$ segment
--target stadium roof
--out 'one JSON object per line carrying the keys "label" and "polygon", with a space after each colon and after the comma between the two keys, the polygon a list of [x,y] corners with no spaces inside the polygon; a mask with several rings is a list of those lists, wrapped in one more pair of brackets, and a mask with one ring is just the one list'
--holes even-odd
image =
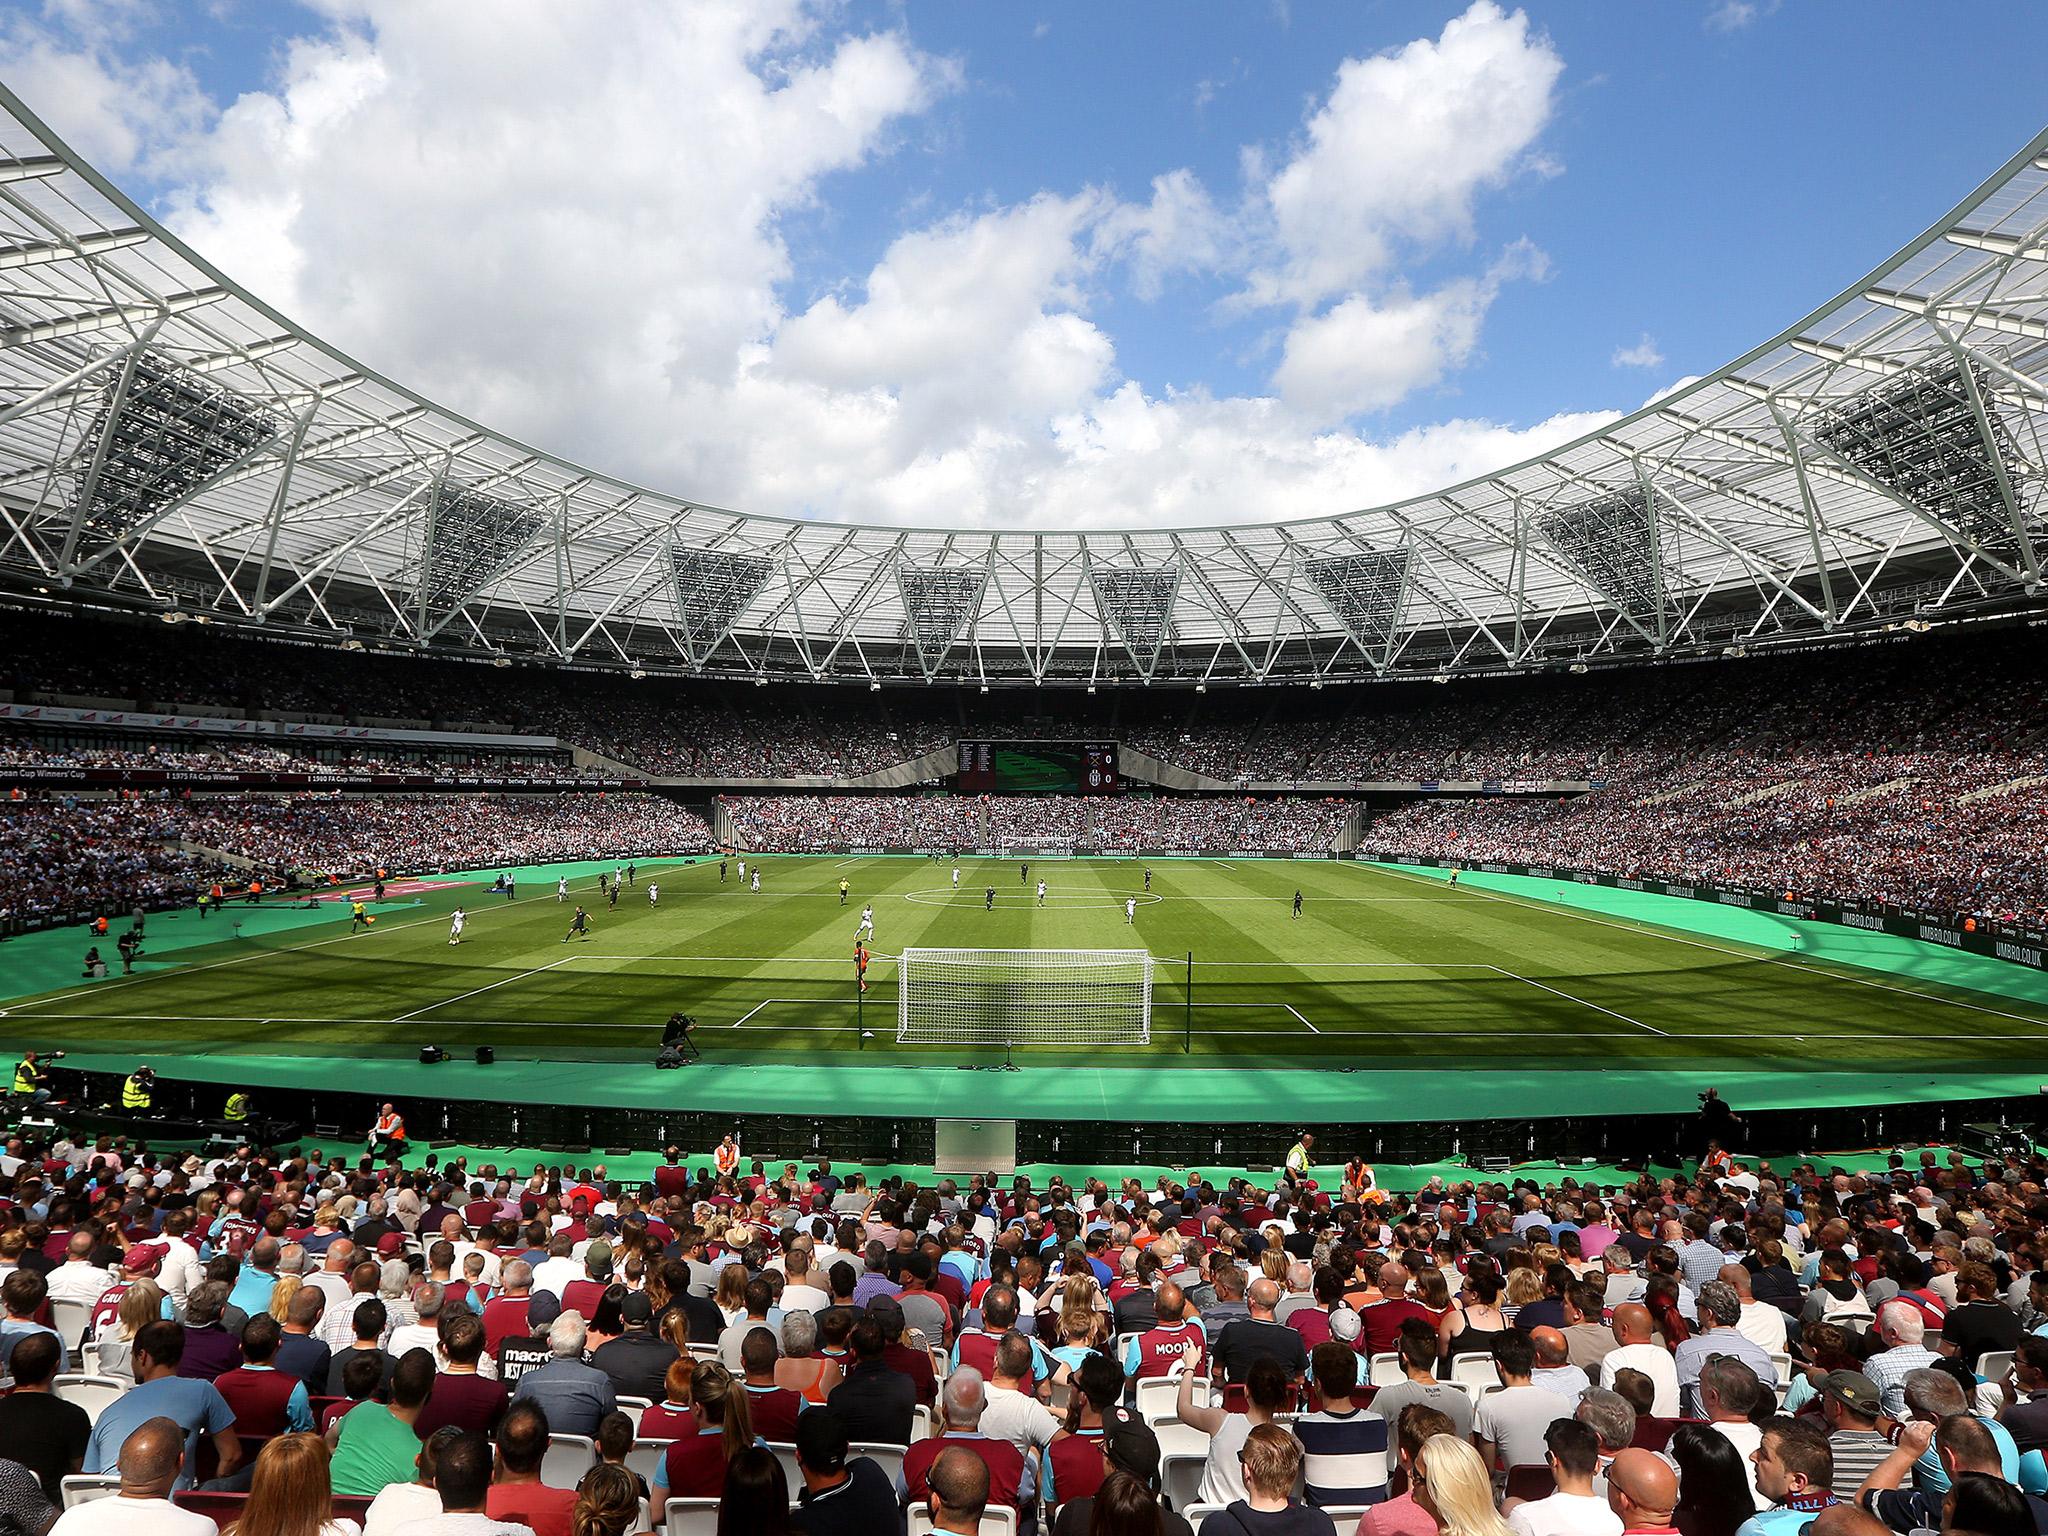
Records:
{"label": "stadium roof", "polygon": [[368,370],[245,292],[150,218],[0,89],[0,585],[370,646],[428,646],[522,660],[720,675],[1009,684],[1341,680],[1684,656],[2039,605],[2048,546],[2048,132],[1881,267],[1718,372],[1553,452],[1424,497],[1276,523],[1078,532],[849,526],[724,510],[628,483],[499,434]]}

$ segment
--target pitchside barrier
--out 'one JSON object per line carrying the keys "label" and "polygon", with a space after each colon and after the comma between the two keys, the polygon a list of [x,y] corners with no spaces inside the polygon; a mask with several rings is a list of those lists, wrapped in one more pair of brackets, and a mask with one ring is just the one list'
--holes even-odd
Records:
{"label": "pitchside barrier", "polygon": [[1480,872],[1522,876],[1686,898],[1741,908],[1830,922],[1848,927],[1926,942],[2048,971],[2048,931],[2001,924],[1957,914],[1932,913],[1903,907],[1820,898],[1809,901],[1785,900],[1781,894],[1738,888],[1634,878],[1551,865],[1527,865],[1486,861],[1462,861],[1436,857],[1381,855],[1379,862],[1423,868],[1458,868]]}

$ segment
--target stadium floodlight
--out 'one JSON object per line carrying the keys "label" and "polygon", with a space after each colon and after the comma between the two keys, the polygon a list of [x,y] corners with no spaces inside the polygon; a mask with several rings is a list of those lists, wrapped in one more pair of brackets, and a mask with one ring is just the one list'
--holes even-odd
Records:
{"label": "stadium floodlight", "polygon": [[1384,666],[1390,659],[1408,587],[1410,553],[1406,548],[1392,551],[1376,551],[1304,561],[1303,570],[1318,595],[1367,655]]}
{"label": "stadium floodlight", "polygon": [[1148,567],[1095,567],[1090,570],[1090,580],[1104,624],[1123,645],[1140,677],[1148,682],[1154,674],[1163,646],[1169,635],[1180,579],[1180,567],[1176,564]]}
{"label": "stadium floodlight", "polygon": [[671,586],[686,658],[699,667],[731,632],[738,619],[771,577],[775,563],[767,557],[673,545],[669,549]]}
{"label": "stadium floodlight", "polygon": [[977,619],[989,575],[985,566],[919,566],[899,565],[896,576],[903,606],[905,637],[912,642],[920,667],[928,680],[934,677],[955,643],[970,633]]}
{"label": "stadium floodlight", "polygon": [[1040,950],[907,948],[899,962],[898,1043],[966,1046],[1150,1044],[1153,960],[1146,950]]}
{"label": "stadium floodlight", "polygon": [[446,619],[505,572],[527,548],[546,520],[543,511],[515,502],[501,499],[453,482],[444,482],[430,501],[419,584],[415,596],[425,635],[432,636]]}
{"label": "stadium floodlight", "polygon": [[1984,368],[1944,359],[1911,367],[1880,385],[1825,409],[1808,429],[1817,443],[1946,527],[1998,557],[2018,555],[2023,534],[2030,541],[2045,531],[2042,500],[2037,491],[2030,507],[2013,475],[2020,458]]}
{"label": "stadium floodlight", "polygon": [[149,349],[136,354],[125,377],[118,369],[103,390],[86,442],[100,445],[99,451],[81,456],[74,481],[72,508],[83,513],[83,525],[110,540],[137,527],[273,441],[282,429],[279,419],[260,405]]}
{"label": "stadium floodlight", "polygon": [[1653,500],[1647,487],[1635,485],[1543,514],[1536,519],[1540,531],[1555,551],[1615,608],[1639,626],[1655,626],[1660,640],[1666,603]]}

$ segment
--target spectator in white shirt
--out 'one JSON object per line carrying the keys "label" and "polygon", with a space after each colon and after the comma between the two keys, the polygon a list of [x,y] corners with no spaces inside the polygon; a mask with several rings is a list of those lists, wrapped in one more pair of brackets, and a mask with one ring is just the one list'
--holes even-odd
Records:
{"label": "spectator in white shirt", "polygon": [[1720,1269],[1718,1278],[1735,1290],[1742,1307],[1737,1330],[1769,1353],[1785,1353],[1787,1340],[1786,1315],[1778,1306],[1754,1299],[1752,1280],[1749,1270],[1743,1264],[1731,1263]]}
{"label": "spectator in white shirt", "polygon": [[444,1306],[446,1293],[443,1285],[429,1281],[419,1288],[413,1302],[417,1321],[400,1324],[393,1329],[385,1345],[387,1352],[396,1360],[412,1349],[424,1349],[435,1355],[438,1365],[445,1369],[446,1359],[440,1348],[439,1321]]}
{"label": "spectator in white shirt", "polygon": [[68,1241],[66,1261],[51,1271],[47,1277],[49,1301],[75,1303],[90,1307],[115,1283],[110,1271],[92,1262],[92,1254],[97,1242],[94,1232],[82,1229],[72,1233]]}
{"label": "spectator in white shirt", "polygon": [[573,1257],[574,1243],[567,1235],[558,1234],[550,1240],[547,1258],[534,1266],[532,1286],[533,1291],[547,1291],[559,1300],[564,1287],[571,1283],[585,1278],[584,1266]]}
{"label": "spectator in white shirt", "polygon": [[1654,1339],[1654,1326],[1648,1309],[1639,1303],[1626,1303],[1615,1308],[1611,1326],[1618,1346],[1601,1361],[1600,1386],[1612,1390],[1617,1371],[1633,1368],[1648,1377],[1656,1388],[1651,1413],[1656,1418],[1677,1418],[1679,1410],[1679,1384],[1672,1354]]}
{"label": "spectator in white shirt", "polygon": [[1624,1526],[1605,1498],[1595,1494],[1593,1482],[1599,1459],[1600,1443],[1594,1431],[1576,1420],[1558,1420],[1545,1431],[1545,1443],[1556,1486],[1554,1493],[1537,1501],[1514,1501],[1507,1512],[1508,1526],[1514,1536],[1619,1536]]}
{"label": "spectator in white shirt", "polygon": [[799,1242],[790,1249],[785,1261],[786,1282],[779,1301],[784,1314],[799,1310],[815,1313],[828,1309],[832,1304],[831,1294],[814,1284],[813,1255],[807,1243]]}

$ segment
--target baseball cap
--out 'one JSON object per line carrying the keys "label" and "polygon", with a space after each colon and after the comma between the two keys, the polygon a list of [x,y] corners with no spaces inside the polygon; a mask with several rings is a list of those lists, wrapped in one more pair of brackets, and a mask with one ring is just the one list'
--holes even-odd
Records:
{"label": "baseball cap", "polygon": [[651,1301],[645,1292],[627,1292],[621,1303],[621,1318],[627,1325],[650,1324],[654,1315]]}
{"label": "baseball cap", "polygon": [[406,1245],[404,1234],[397,1232],[382,1234],[377,1245],[377,1251],[381,1256],[388,1257],[396,1256],[404,1252]]}
{"label": "baseball cap", "polygon": [[1362,1319],[1356,1311],[1347,1306],[1332,1307],[1329,1316],[1329,1326],[1330,1336],[1339,1342],[1347,1344],[1355,1342],[1362,1333]]}
{"label": "baseball cap", "polygon": [[602,1272],[609,1270],[612,1264],[612,1246],[607,1240],[600,1238],[591,1241],[586,1247],[584,1254],[586,1266],[593,1271]]}
{"label": "baseball cap", "polygon": [[1136,1413],[1118,1404],[1105,1415],[1104,1453],[1109,1463],[1131,1474],[1149,1487],[1156,1487],[1161,1467],[1161,1448],[1155,1432]]}
{"label": "baseball cap", "polygon": [[1828,1374],[1821,1383],[1821,1391],[1859,1414],[1877,1414],[1880,1403],[1880,1393],[1869,1377],[1863,1373],[1846,1370],[1838,1370]]}
{"label": "baseball cap", "polygon": [[900,1302],[894,1297],[883,1295],[871,1299],[867,1305],[867,1314],[881,1324],[889,1338],[894,1339],[900,1336],[905,1324],[905,1315]]}
{"label": "baseball cap", "polygon": [[168,1245],[159,1243],[132,1244],[123,1257],[122,1268],[129,1273],[145,1274],[154,1270],[168,1252]]}

